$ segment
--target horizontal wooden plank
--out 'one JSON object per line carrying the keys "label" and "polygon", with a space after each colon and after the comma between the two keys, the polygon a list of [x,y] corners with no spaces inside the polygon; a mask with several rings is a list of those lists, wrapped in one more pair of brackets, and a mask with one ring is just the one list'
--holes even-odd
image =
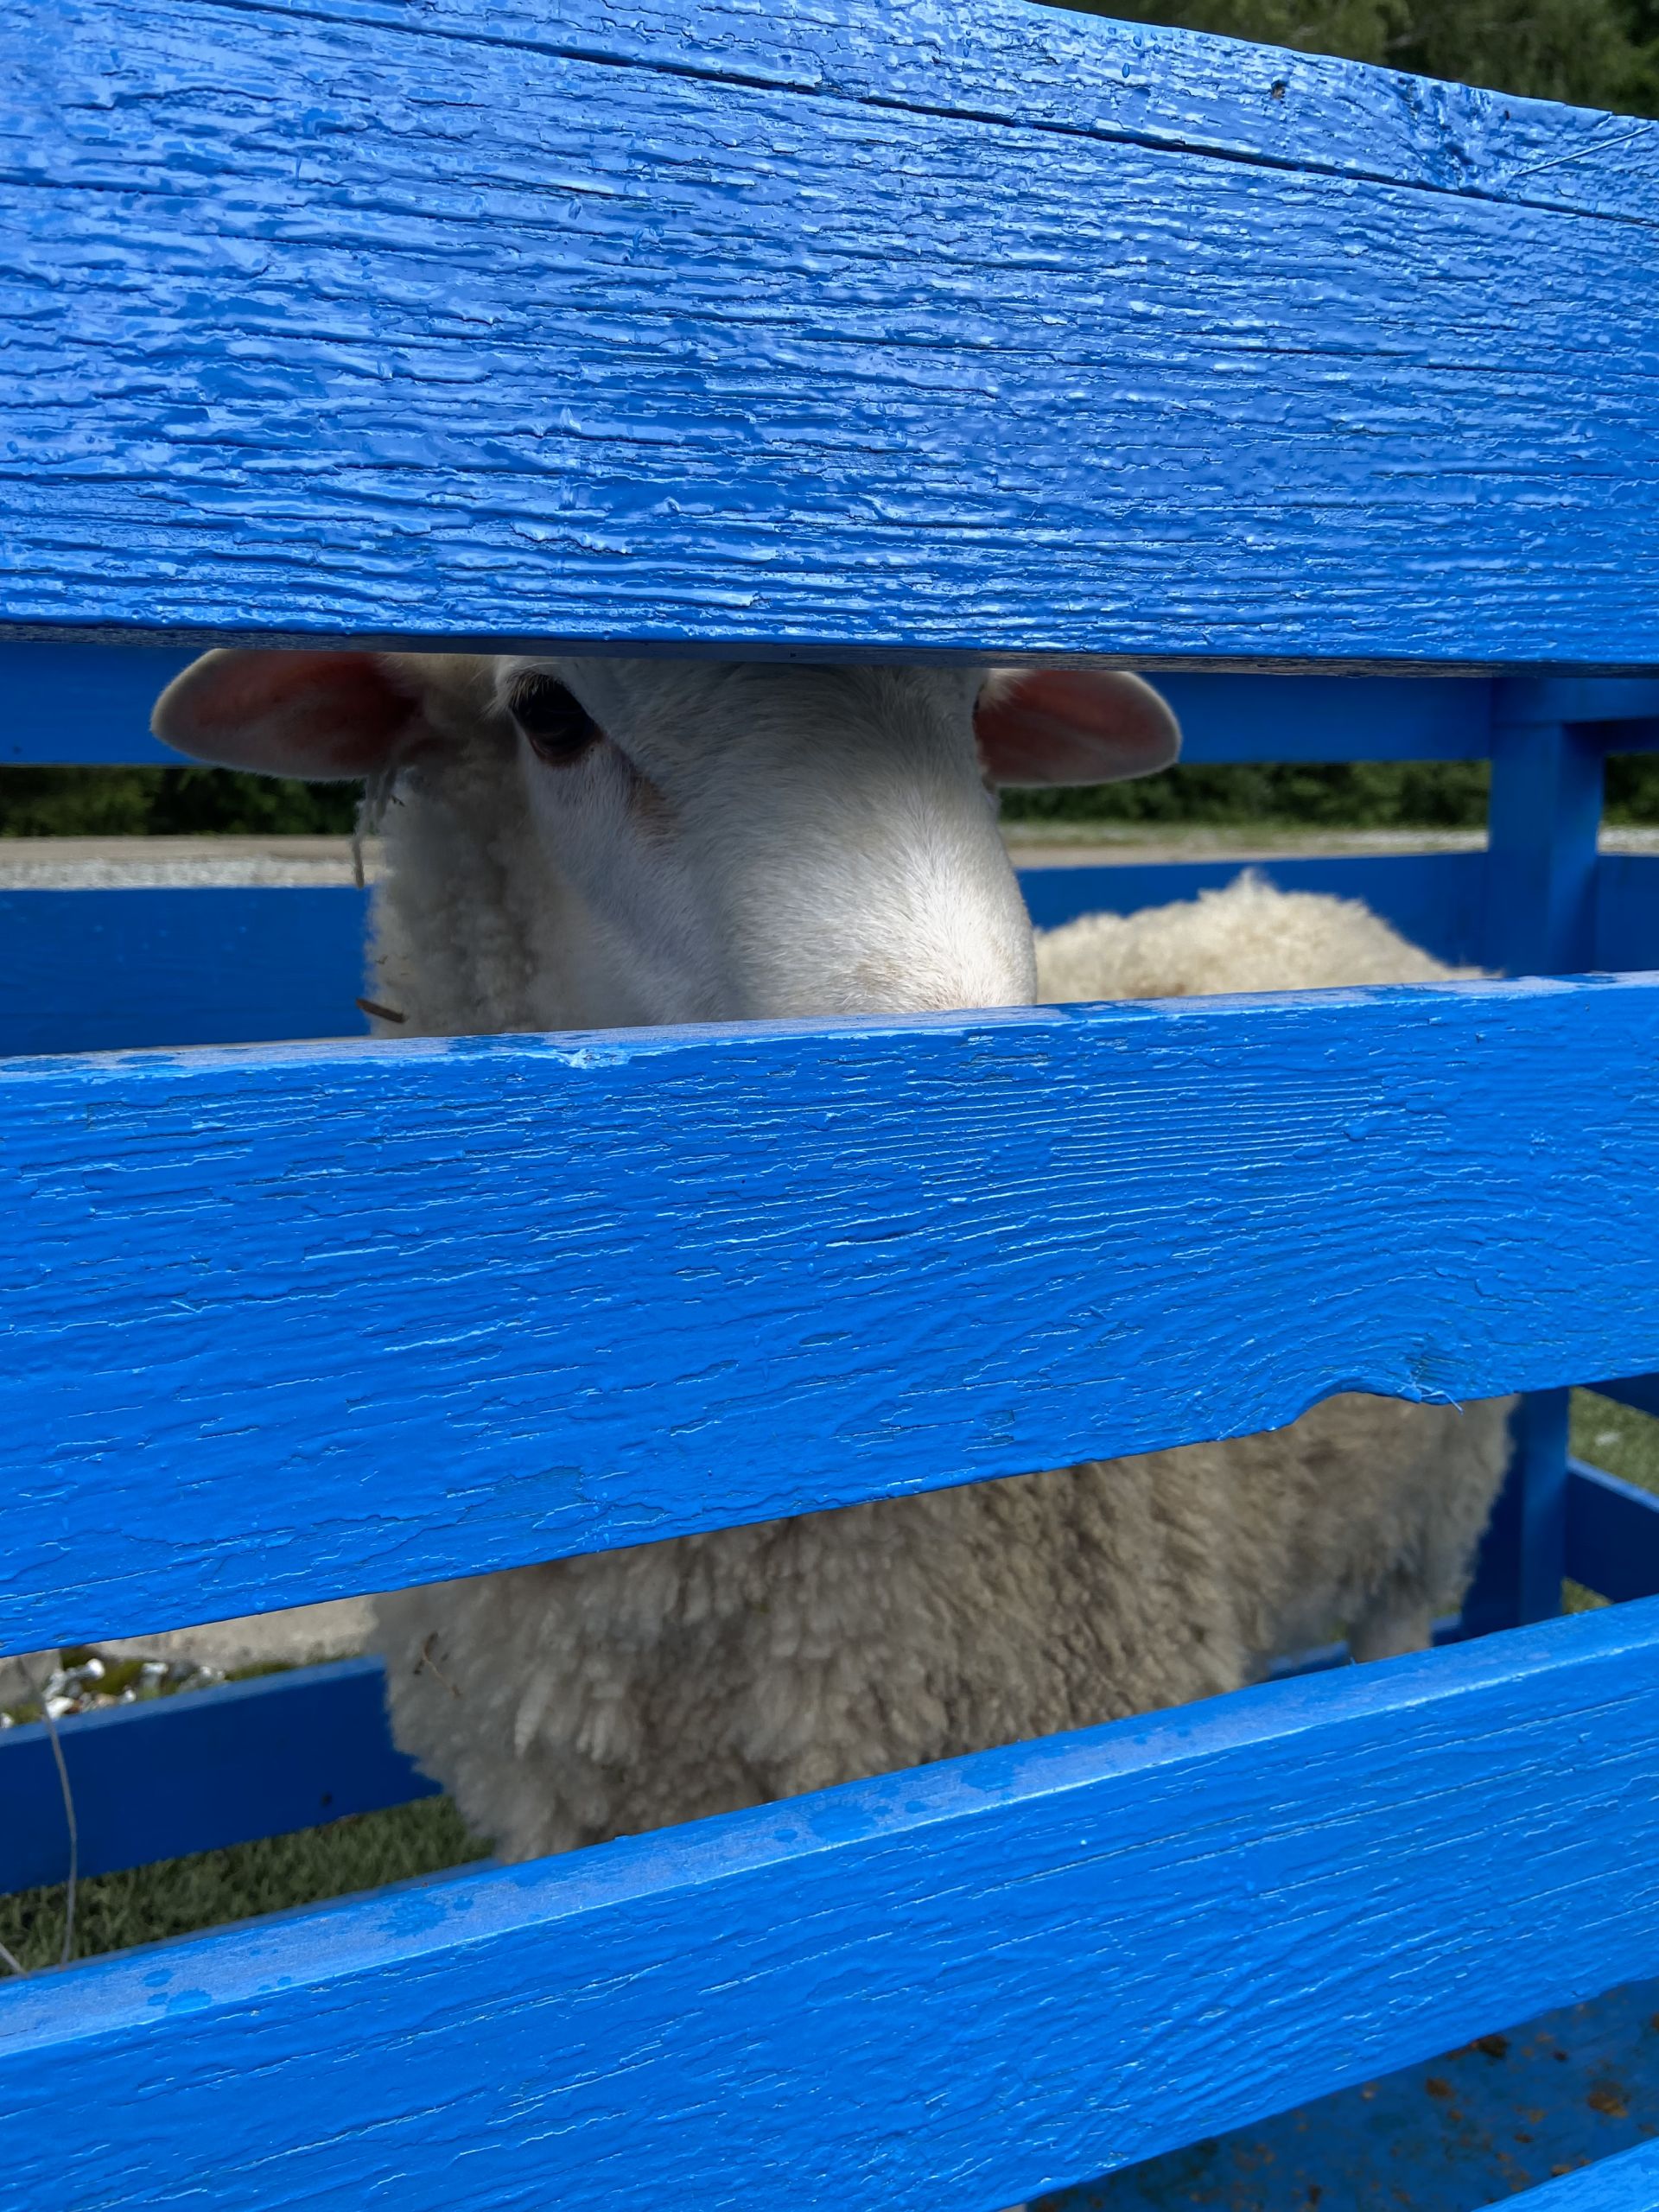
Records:
{"label": "horizontal wooden plank", "polygon": [[258,1047],[7,1063],[0,1071],[0,1287],[10,1343],[0,1384],[0,1489],[9,1505],[0,1578],[0,1650],[149,1629],[1279,1424],[1337,1389],[1450,1400],[1659,1367],[1659,1260],[1650,1199],[1659,1155],[1659,980],[1491,984],[677,1032]]}
{"label": "horizontal wooden plank", "polygon": [[1567,723],[1586,728],[1611,723],[1645,728],[1659,718],[1659,682],[1649,680],[1593,679],[1565,677],[1535,680],[1500,679],[1495,687],[1493,705],[1496,716],[1505,722]]}
{"label": "horizontal wooden plank", "polygon": [[1628,1377],[1603,1379],[1585,1386],[1598,1393],[1648,1414],[1659,1417],[1659,1375],[1645,1374]]}
{"label": "horizontal wooden plank", "polygon": [[193,658],[188,652],[160,647],[76,645],[0,641],[0,766],[21,763],[179,766],[181,757],[149,734],[149,714],[161,690]]}
{"label": "horizontal wooden plank", "polygon": [[[1479,677],[1413,679],[1171,674],[1159,680],[1183,721],[1183,758],[1191,764],[1292,760],[1325,760],[1484,757],[1490,746],[1490,683]],[[177,766],[179,756],[149,734],[149,715],[160,690],[191,656],[156,647],[86,646],[0,641],[0,761]],[[1617,679],[1580,679],[1570,688],[1575,705],[1605,701],[1625,721],[1633,699],[1650,689]]]}
{"label": "horizontal wooden plank", "polygon": [[[9,433],[2,623],[16,634],[195,638],[245,635],[649,643],[673,650],[1046,653],[1627,671],[1659,667],[1659,377],[1648,312],[1659,272],[1659,135],[1650,124],[1468,101],[1436,88],[995,3],[944,29],[933,10],[855,0],[735,18],[735,5],[640,11],[624,34],[601,7],[391,10],[373,0],[246,7],[221,0],[65,0],[4,18],[9,172],[0,188],[0,304],[18,332],[0,386]],[[1180,81],[1147,89],[1177,53]]]}
{"label": "horizontal wooden plank", "polygon": [[1659,1595],[1659,1497],[1583,1462],[1569,1460],[1567,1488],[1565,1571],[1567,1576],[1614,1603]]}
{"label": "horizontal wooden plank", "polygon": [[364,984],[366,898],[350,887],[211,887],[0,892],[0,1054],[26,1054],[365,1034],[368,1024],[355,1001]]}
{"label": "horizontal wooden plank", "polygon": [[[1404,678],[1166,672],[1158,680],[1183,721],[1183,759],[1190,765],[1294,760],[1325,761],[1484,758],[1491,747],[1491,686],[1483,677]],[[159,691],[191,655],[160,647],[69,645],[0,640],[0,762],[177,766],[179,756],[149,734],[149,715]],[[1533,687],[1538,716],[1616,725],[1618,742],[1659,744],[1659,686],[1624,678],[1541,681]],[[1519,686],[1509,684],[1505,700],[1513,709]]]}
{"label": "horizontal wooden plank", "polygon": [[[367,1026],[355,1000],[363,988],[366,897],[346,887],[297,886],[0,892],[0,1055],[78,1052],[137,1047],[361,1035]],[[1269,862],[1262,869],[1281,887],[1363,899],[1414,941],[1453,963],[1478,962],[1484,926],[1484,855],[1468,853]],[[1245,863],[1233,861],[1026,868],[1020,877],[1035,921],[1048,927],[1090,912],[1128,912],[1231,882]],[[1637,900],[1625,892],[1619,926],[1646,932],[1649,957],[1659,962],[1659,861],[1649,861]]]}
{"label": "horizontal wooden plank", "polygon": [[[0,2108],[19,2212],[160,2209],[196,2185],[211,2141],[215,2202],[236,2212],[295,2203],[428,2208],[570,2202],[606,2212],[694,2202],[713,2212],[897,2212],[944,2204],[986,2212],[1357,2081],[1659,1967],[1659,1606],[1606,1610],[1423,1657],[1318,1677],[513,1868],[490,1870],[0,1987]],[[75,2126],[60,2125],[65,2079],[74,2081]]]}
{"label": "horizontal wooden plank", "polygon": [[[383,1670],[378,1659],[353,1659],[62,1719],[57,1726],[77,1815],[79,1872],[92,1876],[297,1829],[432,1795],[435,1789],[391,1744],[385,1713]],[[0,1829],[0,1893],[63,1880],[68,1870],[68,1840],[58,1774],[44,1724],[0,1732],[0,1799],[7,1813]]]}
{"label": "horizontal wooden plank", "polygon": [[[0,892],[0,1055],[78,1052],[137,1047],[359,1035],[366,899],[346,887],[296,886]],[[1404,855],[1025,868],[1020,879],[1035,923],[1051,928],[1090,912],[1130,912],[1222,887],[1251,864],[1282,889],[1361,899],[1413,942],[1454,964],[1481,964],[1486,955],[1486,859],[1478,851]],[[1659,856],[1605,853],[1597,871],[1597,965],[1611,971],[1659,966]]]}
{"label": "horizontal wooden plank", "polygon": [[[1190,765],[1296,760],[1324,761],[1483,758],[1490,751],[1491,685],[1481,677],[1406,678],[1185,673],[1168,670],[1156,680],[1182,721],[1182,759]],[[1625,690],[1617,679],[1580,679],[1584,691]]]}
{"label": "horizontal wooden plank", "polygon": [[[969,22],[942,17],[924,0],[815,7],[788,0],[758,14],[738,0],[677,8],[670,0],[636,0],[624,20],[602,0],[563,0],[555,16],[541,5],[474,7],[446,0],[423,9],[420,29],[444,37],[531,45],[575,58],[953,116],[1207,153],[1281,168],[1638,219],[1659,218],[1651,162],[1656,136],[1644,120],[1562,107],[1287,51],[988,1]],[[353,10],[353,19],[407,33],[410,24],[394,0]]]}
{"label": "horizontal wooden plank", "polygon": [[[92,1875],[267,1836],[420,1798],[435,1789],[390,1742],[381,1662],[369,1657],[290,1671],[214,1690],[62,1719],[59,1731],[79,1813],[79,1871]],[[69,1842],[58,1774],[44,1726],[29,1725],[0,1733],[0,1797],[9,1817],[0,1834],[0,1893],[66,1878]],[[1272,1670],[1274,1680],[1325,1671],[1351,1663],[1347,1645],[1335,1644],[1281,1660]],[[1460,1624],[1437,1623],[1436,1644],[1460,1641]]]}

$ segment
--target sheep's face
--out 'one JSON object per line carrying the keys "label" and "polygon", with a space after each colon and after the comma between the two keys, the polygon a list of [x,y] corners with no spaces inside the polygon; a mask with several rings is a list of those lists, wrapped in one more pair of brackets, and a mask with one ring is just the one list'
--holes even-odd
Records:
{"label": "sheep's face", "polygon": [[499,663],[497,696],[520,730],[521,766],[542,846],[614,942],[631,989],[656,1020],[797,1015],[1023,1003],[1035,994],[1029,925],[995,825],[995,798],[982,775],[972,724],[977,677],[969,671],[711,665],[597,660]]}
{"label": "sheep's face", "polygon": [[199,756],[284,774],[382,774],[462,748],[498,762],[511,818],[526,817],[561,897],[577,894],[628,1017],[664,1022],[1024,1004],[1035,995],[1030,926],[995,824],[998,783],[1097,781],[1166,766],[1179,741],[1168,709],[1137,679],[1117,673],[702,664],[617,658],[555,659],[239,652],[207,656],[165,693],[156,714],[157,734]]}

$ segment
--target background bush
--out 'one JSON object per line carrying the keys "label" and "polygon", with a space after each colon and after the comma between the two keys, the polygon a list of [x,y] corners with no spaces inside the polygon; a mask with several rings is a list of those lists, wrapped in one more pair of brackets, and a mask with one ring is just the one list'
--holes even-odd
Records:
{"label": "background bush", "polygon": [[[1123,0],[1051,0],[1075,10],[1208,31],[1472,83],[1492,90],[1659,117],[1659,0],[1171,0],[1147,7]],[[1267,819],[1314,827],[1477,827],[1484,818],[1486,770],[1478,763],[1183,767],[1147,783],[1079,791],[1010,795],[1004,810],[1009,818],[1213,823]],[[340,832],[350,830],[357,795],[353,786],[312,787],[199,768],[100,770],[0,767],[0,836]],[[1641,758],[1610,763],[1607,810],[1613,820],[1659,823],[1659,761]]]}
{"label": "background bush", "polygon": [[353,825],[359,786],[350,783],[319,785],[201,767],[80,768],[67,766],[0,767],[0,836],[62,836],[347,834]]}

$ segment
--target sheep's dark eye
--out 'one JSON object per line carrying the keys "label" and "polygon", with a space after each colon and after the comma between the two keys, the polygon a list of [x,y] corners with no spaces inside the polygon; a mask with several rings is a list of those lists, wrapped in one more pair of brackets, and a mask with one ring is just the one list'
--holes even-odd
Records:
{"label": "sheep's dark eye", "polygon": [[532,676],[521,682],[511,694],[510,710],[537,755],[550,765],[563,767],[577,761],[602,737],[602,732],[569,689],[548,676]]}

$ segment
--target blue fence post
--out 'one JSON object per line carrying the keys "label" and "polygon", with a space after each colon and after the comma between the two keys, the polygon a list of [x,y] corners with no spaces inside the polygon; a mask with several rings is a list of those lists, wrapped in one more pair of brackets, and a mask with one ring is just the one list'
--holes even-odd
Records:
{"label": "blue fence post", "polygon": [[1603,751],[1593,729],[1551,718],[1550,685],[1511,680],[1493,686],[1485,963],[1512,974],[1581,973],[1595,963],[1596,880],[1603,785]]}
{"label": "blue fence post", "polygon": [[1514,1452],[1509,1475],[1493,1514],[1463,1615],[1465,1628],[1475,1635],[1548,1618],[1559,1614],[1566,1553],[1569,1391],[1560,1389],[1528,1394],[1521,1399],[1514,1421]]}
{"label": "blue fence post", "polygon": [[[1593,729],[1560,720],[1554,685],[1510,679],[1493,685],[1484,957],[1487,964],[1511,974],[1574,973],[1595,965],[1598,849],[1604,779],[1603,753]],[[1549,1618],[1559,1612],[1565,1560],[1569,1393],[1560,1389],[1527,1396],[1516,1414],[1516,1453],[1484,1545],[1464,1618],[1471,1630],[1482,1631]]]}

